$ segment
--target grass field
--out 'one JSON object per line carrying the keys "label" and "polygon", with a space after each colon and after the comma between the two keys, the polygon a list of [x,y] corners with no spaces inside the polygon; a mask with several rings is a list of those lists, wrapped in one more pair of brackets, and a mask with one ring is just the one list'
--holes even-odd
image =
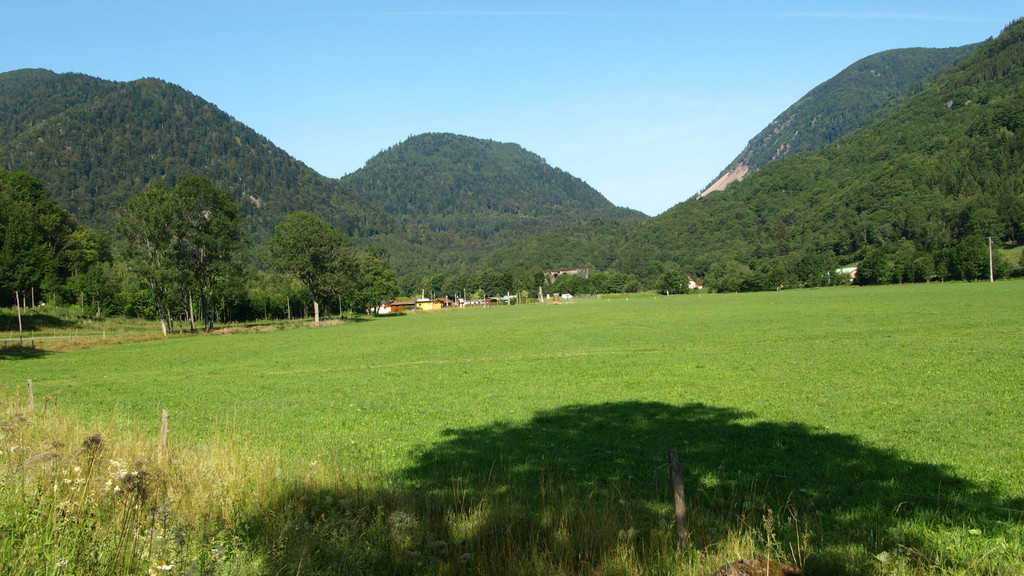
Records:
{"label": "grass field", "polygon": [[[235,556],[260,566],[252,573],[328,573],[352,561],[369,573],[711,573],[721,560],[764,553],[801,565],[813,574],[1011,574],[1024,572],[1024,391],[1023,282],[1005,281],[714,295],[598,297],[557,306],[548,304],[448,311],[364,320],[316,329],[189,337],[80,350],[0,356],[0,379],[10,406],[24,405],[26,380],[34,380],[36,409],[71,415],[85,428],[158,441],[161,410],[169,410],[173,448],[197,453],[228,444],[247,454],[274,454],[271,474],[292,492],[268,491],[268,502],[246,504],[250,526],[312,499],[327,507],[306,531],[322,536],[318,549],[276,535],[271,546],[237,545]],[[693,545],[688,553],[673,549],[666,450],[678,447],[690,499]],[[377,511],[360,526],[392,537],[354,545],[347,511],[353,501]],[[388,549],[381,558],[359,556],[367,547]]]}

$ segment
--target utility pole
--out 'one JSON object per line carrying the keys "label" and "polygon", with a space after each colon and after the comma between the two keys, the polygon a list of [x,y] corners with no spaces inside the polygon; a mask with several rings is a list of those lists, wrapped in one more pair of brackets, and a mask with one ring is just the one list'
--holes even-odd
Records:
{"label": "utility pole", "polygon": [[990,273],[990,282],[994,282],[994,268],[992,242],[992,236],[988,237]]}
{"label": "utility pole", "polygon": [[17,313],[19,332],[19,342],[23,344],[23,334],[21,312],[21,304],[18,291],[15,291]]}

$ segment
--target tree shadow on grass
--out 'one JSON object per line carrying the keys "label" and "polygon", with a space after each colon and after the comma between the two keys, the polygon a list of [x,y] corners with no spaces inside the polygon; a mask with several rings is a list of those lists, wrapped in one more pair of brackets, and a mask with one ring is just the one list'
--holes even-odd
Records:
{"label": "tree shadow on grass", "polygon": [[[674,556],[672,503],[666,449],[677,447],[686,480],[693,553],[722,554],[721,545],[738,542],[801,564],[810,574],[873,574],[883,562],[900,562],[930,571],[940,567],[964,569],[970,545],[950,556],[943,533],[970,539],[979,526],[990,532],[1020,521],[1024,502],[1001,499],[995,491],[959,477],[941,466],[909,461],[892,452],[867,445],[854,437],[812,429],[802,424],[753,421],[754,414],[697,404],[675,406],[649,401],[563,407],[538,413],[529,421],[447,430],[442,441],[425,447],[397,484],[372,494],[345,490],[298,497],[318,511],[304,520],[308,526],[343,516],[364,518],[359,534],[378,534],[373,573],[610,573],[651,572]],[[323,572],[356,565],[336,563],[357,554],[349,538],[317,539],[318,554],[333,561],[317,565],[314,553],[304,553],[305,568]],[[992,555],[973,572],[999,572],[1007,560]],[[279,555],[272,571],[295,566],[295,553]],[[270,508],[302,509],[287,497]],[[348,503],[323,512],[324,501]]]}
{"label": "tree shadow on grass", "polygon": [[51,352],[32,346],[27,346],[17,343],[5,343],[0,346],[0,360],[12,360],[42,358]]}
{"label": "tree shadow on grass", "polygon": [[[21,329],[27,332],[70,328],[76,325],[77,321],[70,321],[44,312],[40,312],[41,309],[24,310],[21,315]],[[18,318],[16,314],[7,311],[0,315],[0,331],[13,332],[17,332],[19,328]]]}

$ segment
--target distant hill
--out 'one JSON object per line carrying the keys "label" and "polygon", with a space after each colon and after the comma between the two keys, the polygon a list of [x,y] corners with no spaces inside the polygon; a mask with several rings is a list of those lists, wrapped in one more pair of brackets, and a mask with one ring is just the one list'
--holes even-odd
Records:
{"label": "distant hill", "polygon": [[974,278],[988,275],[987,236],[1008,247],[1022,242],[1024,222],[1024,20],[1018,20],[890,111],[879,120],[822,149],[788,156],[722,191],[684,202],[646,223],[619,254],[620,264],[636,258],[679,262],[687,271],[723,281],[719,285],[739,289],[767,289],[794,282],[814,284],[839,263],[861,262],[863,277],[878,273],[877,281],[920,281],[931,277]]}
{"label": "distant hill", "polygon": [[616,207],[583,181],[548,165],[542,158],[515,145],[448,134],[425,134],[396,145],[369,160],[363,168],[341,180],[323,177],[209,102],[177,86],[157,79],[111,82],[80,74],[57,74],[44,70],[20,70],[0,74],[0,163],[9,170],[24,170],[44,181],[52,197],[82,223],[100,228],[110,226],[126,199],[159,178],[172,183],[189,174],[205,175],[239,201],[250,237],[260,242],[287,213],[301,209],[311,211],[331,222],[363,244],[380,243],[391,249],[394,263],[402,273],[450,272],[468,267],[484,253],[516,238],[594,219],[635,220],[647,218],[639,212]]}
{"label": "distant hill", "polygon": [[422,253],[422,272],[427,273],[441,263],[444,269],[463,268],[474,263],[482,253],[526,236],[595,220],[638,221],[648,218],[638,211],[617,207],[580,179],[551,166],[542,158],[517,145],[450,134],[432,133],[415,136],[376,155],[360,169],[342,179],[343,185],[362,198],[396,218],[404,231],[404,237],[392,238],[388,247],[404,261],[414,260],[410,252]]}
{"label": "distant hill", "polygon": [[899,105],[921,89],[924,84],[952,66],[978,45],[941,49],[919,48],[889,50],[863,58],[815,88],[787,109],[751,140],[737,157],[701,195],[723,189],[731,183],[761,169],[768,163],[802,151],[820,149],[859,129],[867,126],[896,109]]}
{"label": "distant hill", "polygon": [[388,226],[385,214],[368,208],[335,180],[322,177],[260,135],[206,101],[177,86],[152,78],[123,83],[106,81],[79,74],[57,74],[44,70],[20,70],[0,74],[0,158],[7,169],[27,171],[45,182],[53,198],[86,225],[108,227],[127,197],[143,189],[151,180],[163,178],[171,182],[189,173],[208,176],[216,185],[231,192],[240,205],[252,237],[264,238],[284,215],[299,208],[316,212],[351,234],[372,234]]}

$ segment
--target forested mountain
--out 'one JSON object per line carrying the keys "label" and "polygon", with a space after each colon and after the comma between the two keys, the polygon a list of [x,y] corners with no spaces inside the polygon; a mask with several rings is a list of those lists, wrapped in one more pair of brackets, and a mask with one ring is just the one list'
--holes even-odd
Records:
{"label": "forested mountain", "polygon": [[462,269],[474,264],[482,253],[523,237],[593,220],[636,221],[647,218],[641,212],[615,206],[583,181],[547,164],[544,159],[516,145],[449,134],[432,133],[415,136],[373,157],[364,167],[342,179],[344,186],[395,217],[402,224],[403,236],[386,238],[386,244],[398,261],[420,261],[420,266],[402,272]]}
{"label": "forested mountain", "polygon": [[684,202],[644,225],[620,255],[620,263],[639,258],[676,262],[693,274],[706,275],[724,289],[766,289],[794,283],[826,283],[834,266],[859,261],[861,279],[866,282],[921,281],[935,276],[968,279],[988,276],[987,237],[1004,246],[1020,243],[1024,221],[1024,21],[1019,19],[877,122],[821,150],[797,154],[772,163],[745,180],[706,197]]}
{"label": "forested mountain", "polygon": [[382,244],[392,252],[392,260],[401,273],[455,272],[472,265],[487,251],[524,236],[594,219],[635,220],[647,218],[639,212],[615,207],[590,186],[516,145],[447,134],[426,134],[398,144],[370,159],[362,169],[340,180],[323,177],[208,102],[175,85],[151,78],[124,83],[106,81],[79,74],[57,74],[44,70],[21,70],[0,74],[0,158],[5,169],[25,171],[43,180],[52,198],[84,224],[108,229],[127,200],[160,178],[172,186],[185,175],[204,175],[238,202],[249,237],[261,242],[288,213],[298,210],[312,211],[364,244]]}
{"label": "forested mountain", "polygon": [[732,181],[759,170],[768,163],[802,151],[820,149],[859,129],[867,126],[895,110],[898,106],[923,88],[926,83],[959,61],[978,45],[942,49],[916,48],[889,50],[863,58],[815,88],[787,109],[751,140],[737,158],[725,168],[716,181],[705,190],[704,194],[724,188]]}
{"label": "forested mountain", "polygon": [[249,233],[256,238],[264,238],[287,213],[300,209],[314,211],[350,234],[371,234],[388,227],[387,218],[346,191],[338,181],[321,176],[215,106],[177,86],[152,78],[123,83],[106,81],[79,74],[57,74],[44,70],[20,70],[0,74],[0,159],[7,170],[23,170],[43,180],[52,197],[84,224],[108,228],[127,198],[143,190],[152,180],[163,179],[172,185],[185,175],[203,175],[231,194],[240,205]]}

